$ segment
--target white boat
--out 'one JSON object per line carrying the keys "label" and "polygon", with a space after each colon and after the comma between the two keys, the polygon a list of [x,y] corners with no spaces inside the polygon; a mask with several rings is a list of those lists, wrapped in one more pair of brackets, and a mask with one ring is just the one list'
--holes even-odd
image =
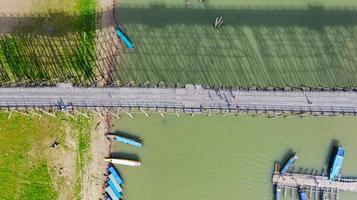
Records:
{"label": "white boat", "polygon": [[117,164],[131,166],[141,166],[141,162],[139,161],[130,160],[126,159],[108,158],[106,159],[105,160],[105,161],[110,162],[114,164]]}

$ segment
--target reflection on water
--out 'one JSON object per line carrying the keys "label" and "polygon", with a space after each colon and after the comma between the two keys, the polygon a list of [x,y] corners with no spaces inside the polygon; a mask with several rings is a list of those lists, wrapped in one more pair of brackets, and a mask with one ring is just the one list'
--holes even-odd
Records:
{"label": "reflection on water", "polygon": [[[347,148],[345,163],[342,171],[343,175],[357,175],[357,171],[355,167],[357,163],[357,136],[355,132],[357,128],[357,118],[347,117],[325,118],[285,118],[268,119],[264,117],[255,117],[213,116],[209,117],[205,116],[184,116],[166,115],[164,119],[158,114],[152,113],[150,118],[146,118],[144,114],[136,114],[134,120],[129,117],[124,116],[116,122],[116,129],[140,136],[144,143],[144,148],[138,149],[121,144],[113,144],[113,151],[138,154],[144,166],[138,168],[117,166],[125,180],[124,191],[125,199],[130,200],[145,199],[196,200],[200,199],[211,200],[223,199],[227,200],[234,199],[272,200],[272,191],[271,178],[274,161],[282,161],[288,151],[297,152],[300,157],[296,164],[297,170],[301,167],[318,170],[326,169],[330,158],[332,143],[342,145]],[[355,194],[345,193],[340,195],[340,200],[352,200]]]}

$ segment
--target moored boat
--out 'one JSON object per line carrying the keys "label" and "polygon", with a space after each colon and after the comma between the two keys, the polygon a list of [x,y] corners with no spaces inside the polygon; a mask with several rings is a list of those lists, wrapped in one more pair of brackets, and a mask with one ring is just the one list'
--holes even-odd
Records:
{"label": "moored boat", "polygon": [[109,186],[105,188],[105,190],[108,195],[109,199],[114,200],[119,200],[119,198],[114,192],[110,186]]}
{"label": "moored boat", "polygon": [[298,189],[300,200],[307,200],[307,197],[306,192],[301,188],[303,187],[299,187]]}
{"label": "moored boat", "polygon": [[105,161],[113,163],[113,164],[117,164],[129,166],[141,166],[141,162],[139,161],[130,160],[126,159],[108,158],[106,159],[105,160]]}
{"label": "moored boat", "polygon": [[111,139],[122,143],[131,145],[137,147],[141,147],[144,145],[141,142],[137,141],[136,140],[121,136],[108,134],[107,137]]}
{"label": "moored boat", "polygon": [[324,189],[321,194],[321,199],[324,200],[328,200],[328,196],[326,191]]}
{"label": "moored boat", "polygon": [[110,164],[108,168],[108,172],[111,176],[112,174],[115,180],[119,185],[122,184],[123,184],[123,180],[120,176],[118,172],[116,171],[115,167]]}
{"label": "moored boat", "polygon": [[336,154],[334,158],[333,164],[331,168],[329,176],[329,180],[332,181],[336,180],[336,179],[339,175],[342,167],[345,154],[345,148],[339,146]]}
{"label": "moored boat", "polygon": [[292,167],[295,162],[298,158],[298,157],[295,153],[288,161],[284,166],[282,169],[280,173],[280,175],[285,175],[283,174],[287,173],[290,168],[291,167]]}
{"label": "moored boat", "polygon": [[276,185],[275,192],[275,200],[280,200],[281,198],[281,187],[278,185]]}

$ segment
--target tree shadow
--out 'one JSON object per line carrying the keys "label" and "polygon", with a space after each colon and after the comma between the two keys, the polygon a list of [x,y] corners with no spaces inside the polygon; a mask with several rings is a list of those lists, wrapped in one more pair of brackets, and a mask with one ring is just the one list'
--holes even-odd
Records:
{"label": "tree shadow", "polygon": [[41,84],[44,83],[50,85],[57,82],[71,82],[77,85],[95,85],[103,79],[110,80],[109,82],[113,82],[113,73],[108,68],[112,67],[115,56],[113,49],[115,43],[114,37],[110,37],[114,24],[109,22],[97,24],[100,18],[106,15],[112,16],[114,10],[103,10],[99,12],[88,12],[84,15],[73,14],[57,11],[52,11],[49,13],[32,13],[24,15],[0,15],[0,57],[0,84],[15,82],[19,84],[24,83],[28,84],[35,83]]}

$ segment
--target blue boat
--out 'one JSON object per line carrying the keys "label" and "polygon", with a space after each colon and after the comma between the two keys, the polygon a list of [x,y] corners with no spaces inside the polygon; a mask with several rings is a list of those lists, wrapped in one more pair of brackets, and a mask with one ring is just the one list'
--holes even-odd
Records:
{"label": "blue boat", "polygon": [[295,153],[288,161],[284,166],[280,173],[280,175],[285,175],[283,174],[287,173],[290,168],[295,162],[298,158],[298,157]]}
{"label": "blue boat", "polygon": [[122,196],[121,192],[117,189],[111,180],[109,180],[108,183],[109,186],[117,197],[120,199]]}
{"label": "blue boat", "polygon": [[123,183],[123,181],[117,172],[115,168],[114,168],[111,164],[108,168],[109,173],[112,174],[115,180],[119,185]]}
{"label": "blue boat", "polygon": [[275,192],[275,200],[280,200],[281,198],[281,187],[278,185],[276,185]]}
{"label": "blue boat", "polygon": [[114,135],[107,135],[108,138],[109,136],[109,138],[122,143],[131,145],[135,147],[141,147],[144,145],[141,142],[137,141],[134,140],[126,137]]}
{"label": "blue boat", "polygon": [[118,27],[116,29],[116,33],[125,44],[128,47],[126,48],[133,49],[134,47],[134,45],[133,44],[127,35]]}
{"label": "blue boat", "polygon": [[339,175],[342,167],[345,154],[345,148],[341,147],[338,147],[337,154],[335,156],[332,167],[330,171],[329,178],[330,181],[334,181]]}
{"label": "blue boat", "polygon": [[119,199],[112,189],[110,188],[112,187],[106,187],[105,190],[111,200],[119,200]]}
{"label": "blue boat", "polygon": [[300,186],[298,190],[299,192],[299,194],[300,200],[307,200],[307,196],[305,190],[304,192]]}
{"label": "blue boat", "polygon": [[110,174],[109,176],[109,180],[111,180],[114,185],[119,192],[122,192],[122,188],[119,184],[115,179],[113,175],[114,174]]}

